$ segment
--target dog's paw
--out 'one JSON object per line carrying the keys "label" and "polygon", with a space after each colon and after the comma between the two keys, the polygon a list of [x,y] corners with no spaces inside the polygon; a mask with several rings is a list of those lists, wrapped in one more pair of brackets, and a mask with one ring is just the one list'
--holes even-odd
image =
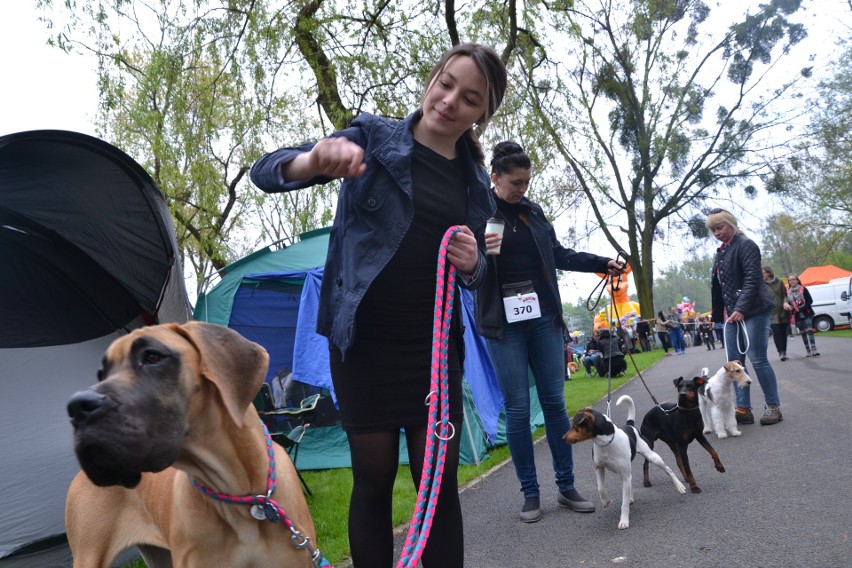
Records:
{"label": "dog's paw", "polygon": [[604,494],[601,494],[600,497],[601,502],[603,507],[605,508],[606,507],[610,504],[611,500],[609,499],[608,495]]}
{"label": "dog's paw", "polygon": [[675,485],[675,486],[677,490],[680,494],[685,494],[686,490],[686,487],[678,480],[676,480]]}
{"label": "dog's paw", "polygon": [[738,437],[742,435],[742,432],[738,430],[735,430],[731,431],[731,436],[736,437]]}
{"label": "dog's paw", "polygon": [[644,480],[646,481],[643,481],[643,486],[646,487],[652,487],[652,483],[648,480]]}
{"label": "dog's paw", "polygon": [[703,434],[710,434],[712,432],[711,428],[707,427],[705,427],[703,431]]}
{"label": "dog's paw", "polygon": [[621,519],[618,525],[618,529],[622,529],[621,530],[629,528],[629,521],[625,519]]}
{"label": "dog's paw", "polygon": [[717,438],[721,440],[722,439],[724,439],[728,437],[728,434],[724,431],[722,431],[717,434]]}
{"label": "dog's paw", "polygon": [[721,463],[717,465],[716,468],[718,472],[722,473],[726,472],[724,467]]}
{"label": "dog's paw", "polygon": [[701,493],[702,491],[700,487],[696,486],[692,487],[691,488],[691,492],[694,493]]}

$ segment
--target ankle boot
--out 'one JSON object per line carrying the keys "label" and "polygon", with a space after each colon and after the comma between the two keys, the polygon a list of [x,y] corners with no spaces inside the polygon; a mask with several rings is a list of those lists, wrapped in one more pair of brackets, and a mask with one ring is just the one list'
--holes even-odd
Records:
{"label": "ankle boot", "polygon": [[763,417],[759,420],[761,425],[770,425],[775,424],[783,420],[782,414],[779,406],[774,404],[766,405]]}

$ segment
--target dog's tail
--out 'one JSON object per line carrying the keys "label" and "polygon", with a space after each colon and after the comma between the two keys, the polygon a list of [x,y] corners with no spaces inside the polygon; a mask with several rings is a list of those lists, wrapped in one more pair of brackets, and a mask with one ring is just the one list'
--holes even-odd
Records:
{"label": "dog's tail", "polygon": [[704,378],[709,378],[709,370],[707,367],[703,367],[705,368],[702,368],[700,376]]}
{"label": "dog's tail", "polygon": [[626,402],[628,407],[628,413],[627,426],[635,426],[635,405],[633,399],[628,395],[623,395],[616,401],[616,406],[620,406],[622,402]]}

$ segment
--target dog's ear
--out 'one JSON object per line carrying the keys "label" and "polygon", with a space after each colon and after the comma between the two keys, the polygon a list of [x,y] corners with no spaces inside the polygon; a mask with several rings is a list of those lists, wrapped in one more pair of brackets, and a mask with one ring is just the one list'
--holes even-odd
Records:
{"label": "dog's ear", "polygon": [[702,386],[708,382],[706,378],[698,376],[695,376],[693,380],[699,387]]}
{"label": "dog's ear", "polygon": [[267,351],[261,346],[244,338],[238,333],[226,327],[214,324],[192,321],[177,327],[198,349],[200,356],[200,372],[217,387],[225,407],[237,426],[243,426],[243,416],[259,390],[267,373],[269,358]]}
{"label": "dog's ear", "polygon": [[681,376],[673,380],[673,384],[677,387],[681,384],[680,383],[685,379]]}
{"label": "dog's ear", "polygon": [[574,414],[571,420],[571,427],[575,427],[583,423],[587,419],[586,413],[581,410]]}

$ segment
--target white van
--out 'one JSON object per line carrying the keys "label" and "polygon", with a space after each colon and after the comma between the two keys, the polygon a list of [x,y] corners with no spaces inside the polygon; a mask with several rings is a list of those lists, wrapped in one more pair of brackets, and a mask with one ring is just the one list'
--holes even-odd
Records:
{"label": "white van", "polygon": [[807,287],[813,300],[812,307],[814,311],[813,325],[817,331],[830,331],[836,326],[850,326],[850,314],[852,314],[852,277],[843,277],[831,280],[828,284],[815,285]]}

